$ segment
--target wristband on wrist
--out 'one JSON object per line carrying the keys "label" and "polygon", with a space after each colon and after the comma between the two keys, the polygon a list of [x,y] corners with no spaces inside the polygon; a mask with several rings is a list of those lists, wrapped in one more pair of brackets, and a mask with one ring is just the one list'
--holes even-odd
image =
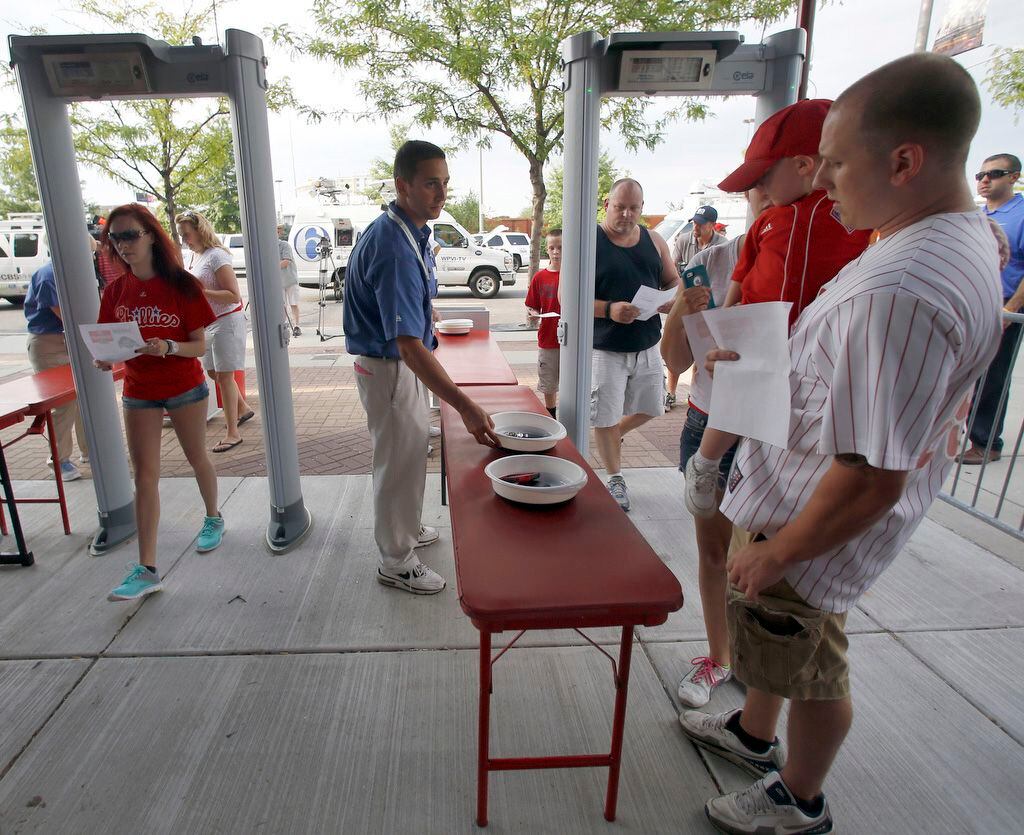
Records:
{"label": "wristband on wrist", "polygon": [[613,303],[612,301],[607,301],[605,311],[605,317],[611,320],[611,311]]}

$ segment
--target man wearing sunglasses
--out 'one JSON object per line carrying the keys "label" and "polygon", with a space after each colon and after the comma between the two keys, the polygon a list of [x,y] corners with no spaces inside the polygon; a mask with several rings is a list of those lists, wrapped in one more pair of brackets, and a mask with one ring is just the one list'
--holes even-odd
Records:
{"label": "man wearing sunglasses", "polygon": [[[986,200],[985,213],[1002,227],[1009,241],[1010,257],[1001,274],[1004,311],[1019,313],[1024,305],[1024,197],[1013,188],[1021,176],[1021,161],[1017,156],[1005,153],[988,157],[975,175],[978,194]],[[1003,445],[1002,433],[1007,403],[1000,408],[1002,390],[1011,373],[1015,347],[1020,337],[1021,323],[1013,323],[1004,329],[999,349],[988,370],[984,385],[976,395],[977,412],[970,436],[972,446],[960,457],[964,465],[977,465],[1000,459]],[[991,449],[986,455],[991,440]]]}

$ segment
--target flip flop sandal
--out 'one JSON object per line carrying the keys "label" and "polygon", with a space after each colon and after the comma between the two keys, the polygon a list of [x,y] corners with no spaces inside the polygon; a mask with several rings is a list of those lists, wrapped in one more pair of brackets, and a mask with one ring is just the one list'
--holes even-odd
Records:
{"label": "flip flop sandal", "polygon": [[249,420],[253,418],[255,414],[253,410],[250,410],[244,414],[245,415],[240,416],[236,425],[240,426]]}
{"label": "flip flop sandal", "polygon": [[212,448],[212,452],[217,453],[224,453],[236,447],[242,443],[244,439],[240,439],[236,441],[223,441],[219,443]]}

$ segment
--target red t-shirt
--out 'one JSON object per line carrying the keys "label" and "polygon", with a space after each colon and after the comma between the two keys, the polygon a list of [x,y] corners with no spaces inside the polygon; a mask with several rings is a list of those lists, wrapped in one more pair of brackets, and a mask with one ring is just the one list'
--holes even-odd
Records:
{"label": "red t-shirt", "polygon": [[824,191],[814,191],[792,204],[769,208],[756,219],[747,234],[732,279],[742,283],[742,304],[781,301],[793,302],[789,320],[791,326],[801,311],[816,298],[821,287],[837,275],[845,265],[859,256],[868,246],[871,231],[849,229],[842,224],[832,201],[828,199]]}
{"label": "red t-shirt", "polygon": [[[144,339],[154,338],[169,339],[180,342],[189,341],[191,332],[203,329],[214,321],[215,317],[198,283],[195,296],[189,299],[159,275],[143,282],[129,271],[107,285],[103,292],[98,322],[137,322]],[[126,397],[145,400],[160,400],[172,398],[198,386],[205,378],[199,359],[174,355],[165,357],[141,355],[126,362],[126,373],[123,393]]]}
{"label": "red t-shirt", "polygon": [[[532,278],[525,301],[526,306],[542,313],[554,312],[560,314],[560,305],[558,299],[559,272],[554,272],[547,269],[541,269]],[[540,320],[537,339],[539,348],[552,349],[560,347],[557,338],[557,332],[558,318],[553,317]]]}

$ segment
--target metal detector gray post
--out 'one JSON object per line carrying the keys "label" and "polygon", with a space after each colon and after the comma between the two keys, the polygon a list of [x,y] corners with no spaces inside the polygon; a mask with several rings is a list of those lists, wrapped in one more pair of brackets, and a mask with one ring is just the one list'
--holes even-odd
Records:
{"label": "metal detector gray post", "polygon": [[737,31],[616,33],[602,39],[594,32],[581,33],[562,41],[565,138],[564,144],[563,251],[560,291],[561,299],[559,417],[579,450],[585,455],[588,446],[595,273],[596,226],[595,218],[600,106],[602,96],[720,96],[751,95],[757,97],[756,119],[759,123],[778,110],[796,101],[806,46],[806,32],[795,28],[771,36],[762,44],[746,45]]}
{"label": "metal detector gray post", "polygon": [[89,547],[92,554],[102,554],[135,534],[134,492],[121,439],[119,413],[111,373],[97,370],[79,334],[78,324],[96,322],[99,305],[96,279],[89,241],[66,101],[51,94],[39,52],[24,38],[11,37],[10,50],[23,101],[27,128],[49,243],[72,372],[89,447],[98,512],[98,528]]}
{"label": "metal detector gray post", "polygon": [[764,41],[764,58],[767,73],[763,91],[757,95],[755,114],[755,121],[758,126],[776,112],[796,102],[798,97],[806,48],[806,32],[802,29],[792,29],[768,36]]}
{"label": "metal detector gray post", "polygon": [[256,352],[272,512],[266,540],[272,549],[280,552],[299,542],[312,523],[302,500],[280,285],[272,176],[266,109],[265,59],[260,40],[247,32],[227,30],[228,55],[219,45],[172,46],[139,34],[10,37],[10,46],[25,103],[28,129],[56,272],[75,381],[91,447],[91,459],[100,513],[100,529],[92,548],[97,551],[110,547],[134,532],[132,493],[120,433],[108,431],[119,424],[111,378],[95,370],[78,337],[77,322],[95,322],[98,309],[93,272],[86,245],[83,210],[66,102],[150,98],[230,96],[234,118],[233,128],[255,334]]}
{"label": "metal detector gray post", "polygon": [[559,391],[559,419],[582,455],[586,455],[589,438],[589,410],[593,330],[592,326],[595,274],[597,172],[600,105],[599,59],[594,50],[599,38],[597,33],[585,32],[566,39],[561,46],[564,65],[565,118],[565,148],[563,196],[563,254],[560,283],[561,318],[558,331],[561,348]]}
{"label": "metal detector gray post", "polygon": [[227,82],[232,103],[233,132],[254,339],[261,402],[265,404],[263,422],[271,503],[271,520],[265,537],[271,549],[280,552],[295,544],[308,530],[312,521],[301,494],[292,395],[287,348],[290,336],[282,301],[269,136],[265,94],[267,84],[262,41],[248,32],[232,29],[226,30]]}

